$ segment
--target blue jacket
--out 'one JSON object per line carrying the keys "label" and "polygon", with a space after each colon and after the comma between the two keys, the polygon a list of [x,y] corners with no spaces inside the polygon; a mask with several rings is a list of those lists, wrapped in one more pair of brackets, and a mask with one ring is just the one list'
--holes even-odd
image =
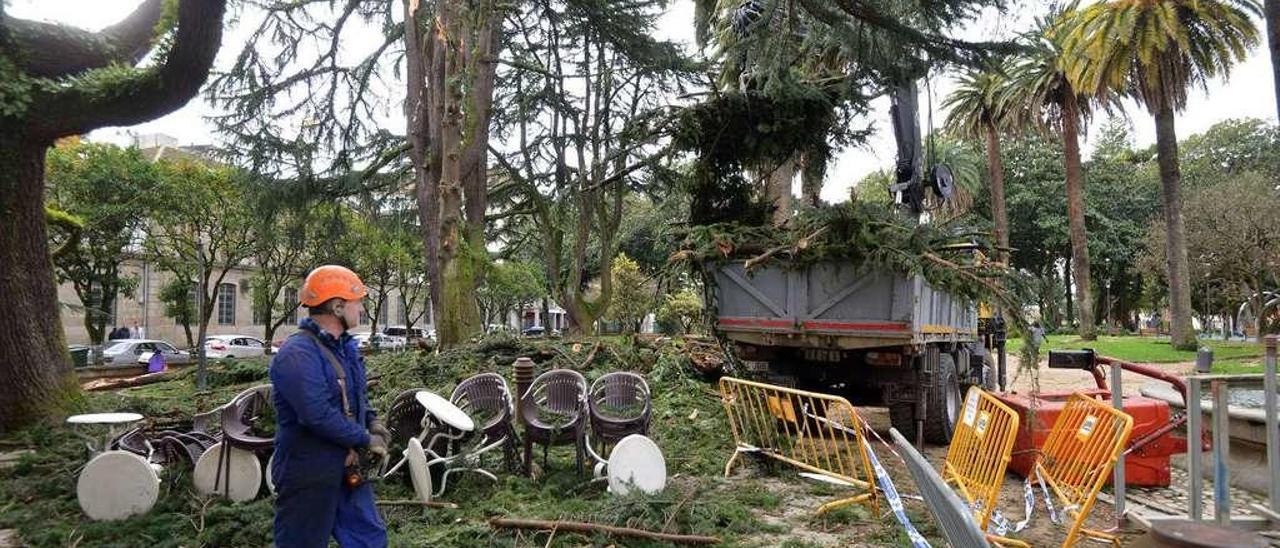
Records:
{"label": "blue jacket", "polygon": [[348,449],[366,446],[370,443],[367,427],[375,415],[367,399],[367,382],[363,357],[359,354],[356,341],[345,332],[338,340],[325,332],[310,318],[304,318],[299,328],[316,334],[345,367],[348,396],[354,420],[349,419],[344,415],[336,372],[311,337],[299,333],[290,337],[271,361],[269,373],[273,388],[272,395],[277,417],[273,478],[277,485],[288,483],[303,484],[318,482],[340,484]]}

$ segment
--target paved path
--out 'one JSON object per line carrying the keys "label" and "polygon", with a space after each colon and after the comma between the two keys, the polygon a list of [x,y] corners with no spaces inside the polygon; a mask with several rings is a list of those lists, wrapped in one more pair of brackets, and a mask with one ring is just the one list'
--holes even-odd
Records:
{"label": "paved path", "polygon": [[[1010,381],[1010,390],[1021,393],[1032,392],[1033,380],[1038,374],[1040,392],[1068,392],[1076,390],[1097,388],[1093,376],[1087,371],[1068,369],[1051,369],[1047,367],[1047,359],[1042,358],[1036,371],[1019,371],[1019,359],[1014,356],[1008,356],[1008,377]],[[1126,370],[1122,374],[1124,395],[1138,395],[1142,386],[1151,383],[1168,384]],[[1194,370],[1195,362],[1182,362],[1180,363],[1152,364],[1161,369],[1180,375],[1186,375]],[[1110,373],[1108,369],[1107,379],[1110,383]]]}

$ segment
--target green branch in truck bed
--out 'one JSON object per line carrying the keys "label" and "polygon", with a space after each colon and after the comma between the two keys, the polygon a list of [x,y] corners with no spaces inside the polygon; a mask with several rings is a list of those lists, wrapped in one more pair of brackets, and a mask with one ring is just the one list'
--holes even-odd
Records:
{"label": "green branch in truck bed", "polygon": [[804,210],[785,227],[760,226],[732,223],[688,226],[679,252],[672,256],[672,263],[688,262],[697,270],[709,265],[740,261],[749,273],[767,265],[790,269],[802,269],[821,262],[847,263],[852,268],[918,275],[935,288],[972,301],[990,303],[1003,310],[1015,333],[1026,333],[1027,325],[1022,313],[1032,294],[1030,280],[1024,273],[984,258],[995,255],[990,234],[962,219],[932,224],[920,224],[881,205],[853,202]]}

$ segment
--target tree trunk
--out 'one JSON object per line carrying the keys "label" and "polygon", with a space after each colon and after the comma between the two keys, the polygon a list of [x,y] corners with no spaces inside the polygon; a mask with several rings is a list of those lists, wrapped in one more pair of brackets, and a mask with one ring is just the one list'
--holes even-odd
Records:
{"label": "tree trunk", "polygon": [[1075,312],[1074,301],[1072,293],[1073,281],[1072,264],[1072,260],[1067,260],[1064,266],[1063,278],[1065,291],[1065,302],[1066,324],[1069,329],[1075,321]]}
{"label": "tree trunk", "polygon": [[1277,107],[1277,115],[1280,119],[1280,0],[1265,0],[1265,15],[1272,68]]}
{"label": "tree trunk", "polygon": [[194,338],[191,329],[190,322],[179,322],[183,329],[186,341],[188,348],[194,348]]}
{"label": "tree trunk", "polygon": [[1079,108],[1075,95],[1068,92],[1064,105],[1064,113],[1062,123],[1070,240],[1072,244],[1072,258],[1079,323],[1078,334],[1084,340],[1095,340],[1096,336],[1090,263],[1087,242],[1085,219],[1084,188],[1078,138]]}
{"label": "tree trunk", "polygon": [[1266,325],[1265,318],[1265,308],[1268,298],[1263,287],[1262,281],[1257,278],[1251,279],[1252,285],[1251,290],[1253,291],[1254,297],[1253,307],[1255,311],[1254,325],[1255,329],[1255,339],[1258,344],[1263,344],[1265,337],[1264,330]]}
{"label": "tree trunk", "polygon": [[[424,267],[429,283],[430,311],[440,310],[442,280],[439,265],[440,236],[439,231],[439,141],[430,137],[438,134],[436,128],[439,123],[437,103],[442,78],[436,74],[437,60],[442,58],[432,33],[423,34],[423,28],[431,18],[422,14],[419,0],[405,0],[406,81],[407,87],[406,104],[407,136],[411,146],[410,153],[414,172],[416,197],[424,251]],[[432,314],[429,323],[439,326],[439,318]]]}
{"label": "tree trunk", "polygon": [[446,348],[464,342],[479,325],[478,311],[470,288],[476,272],[471,268],[471,256],[478,251],[469,249],[471,240],[463,215],[463,184],[462,180],[463,148],[464,100],[461,84],[455,81],[464,77],[467,67],[464,48],[460,38],[466,34],[466,26],[458,0],[449,0],[439,4],[439,23],[445,34],[438,39],[436,47],[444,47],[443,100],[443,118],[440,131],[441,163],[439,205],[440,239],[439,262],[441,273],[441,282],[437,329],[439,344]]}
{"label": "tree trunk", "polygon": [[820,151],[806,153],[803,157],[801,181],[802,181],[801,191],[802,203],[809,207],[818,207],[822,201],[820,196],[823,185],[828,159],[828,153]]}
{"label": "tree trunk", "polygon": [[1005,200],[1004,174],[1001,149],[998,132],[993,124],[988,123],[986,129],[986,153],[990,179],[993,223],[995,240],[999,249],[996,254],[996,260],[1003,264],[1008,264],[1008,252],[1009,244],[1008,223]]}
{"label": "tree trunk", "polygon": [[792,202],[792,183],[794,176],[796,163],[793,158],[784,162],[766,176],[766,195],[770,203],[774,208],[772,220],[774,226],[785,226],[791,218],[793,209]]}
{"label": "tree trunk", "polygon": [[4,266],[0,281],[0,302],[4,302],[7,325],[0,332],[0,426],[0,434],[14,430],[41,417],[57,414],[79,397],[79,388],[68,357],[60,316],[52,262],[49,253],[44,210],[44,158],[49,142],[32,142],[16,128],[8,127],[0,133],[0,262]]}
{"label": "tree trunk", "polygon": [[1156,115],[1157,143],[1158,162],[1162,185],[1162,202],[1166,225],[1166,261],[1172,324],[1170,330],[1172,343],[1175,348],[1185,350],[1195,350],[1197,343],[1191,320],[1191,305],[1190,282],[1181,208],[1180,185],[1180,176],[1174,114],[1171,107],[1165,106]]}

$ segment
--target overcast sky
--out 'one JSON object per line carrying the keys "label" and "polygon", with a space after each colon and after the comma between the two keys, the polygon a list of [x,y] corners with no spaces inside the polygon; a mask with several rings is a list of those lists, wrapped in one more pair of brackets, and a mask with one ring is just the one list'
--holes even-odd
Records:
{"label": "overcast sky", "polygon": [[[1184,136],[1203,131],[1215,123],[1229,118],[1256,117],[1276,120],[1275,101],[1268,54],[1265,43],[1233,72],[1230,80],[1212,82],[1207,93],[1195,91],[1185,112],[1179,115],[1177,122],[1178,135]],[[895,153],[889,128],[887,100],[874,103],[874,114],[871,121],[879,131],[869,144],[840,152],[828,174],[822,195],[825,200],[835,202],[847,199],[849,187],[866,173],[891,166]],[[95,30],[115,22],[139,4],[139,0],[10,0],[9,14],[16,17],[65,23]],[[132,134],[162,133],[175,137],[183,144],[209,144],[217,141],[204,117],[215,111],[199,96],[185,107],[165,117],[132,128],[109,128],[94,132],[90,137],[128,145]],[[1008,36],[1013,31],[1025,27],[1031,16],[1025,9],[1014,15],[988,14],[958,34],[961,38],[982,39]],[[691,0],[674,0],[660,22],[659,33],[664,38],[684,42],[693,50],[693,5]],[[1154,121],[1139,108],[1128,105],[1137,145],[1154,143]],[[228,27],[217,65],[226,67],[242,47],[247,35],[245,28]],[[941,99],[950,89],[950,81],[943,75],[931,80],[935,125],[939,125],[946,114],[940,110]],[[929,100],[921,99],[921,122],[927,132]],[[1034,6],[1040,2],[1025,2]]]}

